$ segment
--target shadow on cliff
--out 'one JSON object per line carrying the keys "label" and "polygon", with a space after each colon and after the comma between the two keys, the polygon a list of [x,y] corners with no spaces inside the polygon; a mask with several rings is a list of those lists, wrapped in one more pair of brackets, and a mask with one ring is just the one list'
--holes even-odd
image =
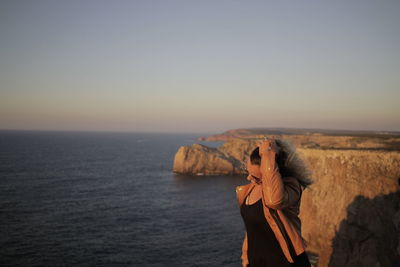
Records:
{"label": "shadow on cliff", "polygon": [[334,238],[332,244],[333,250],[328,267],[349,266],[355,267],[360,266],[400,267],[400,245],[399,241],[400,233],[400,191],[385,195],[381,195],[371,199],[359,195],[354,200],[347,208],[347,218],[341,222],[339,229]]}

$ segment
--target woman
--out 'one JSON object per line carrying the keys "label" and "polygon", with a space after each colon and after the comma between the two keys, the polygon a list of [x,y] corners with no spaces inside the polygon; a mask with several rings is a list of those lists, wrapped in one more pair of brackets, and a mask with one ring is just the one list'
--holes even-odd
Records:
{"label": "woman", "polygon": [[248,173],[247,179],[250,183],[236,188],[240,210],[246,229],[245,236],[242,247],[242,266],[247,267],[274,266],[280,267],[291,266],[311,266],[305,251],[306,244],[301,235],[301,222],[298,216],[302,191],[312,183],[309,177],[311,173],[304,163],[297,155],[293,146],[285,141],[271,138],[263,141],[252,152],[246,163],[246,169]]}

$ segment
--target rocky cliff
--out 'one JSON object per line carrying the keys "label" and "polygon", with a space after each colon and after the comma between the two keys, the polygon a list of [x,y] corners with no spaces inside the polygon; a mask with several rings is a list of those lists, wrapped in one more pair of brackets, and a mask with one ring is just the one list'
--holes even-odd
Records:
{"label": "rocky cliff", "polygon": [[229,175],[236,174],[240,173],[240,169],[241,165],[239,160],[238,160],[221,150],[215,148],[211,148],[200,144],[194,144],[189,147],[180,147],[176,154],[174,159],[173,172],[177,173],[181,173],[199,175],[215,175],[222,174]]}
{"label": "rocky cliff", "polygon": [[199,175],[211,175],[226,174],[230,175],[239,174],[243,174],[241,168],[245,159],[245,156],[249,154],[256,143],[256,139],[251,140],[237,139],[231,139],[216,149],[200,144],[194,144],[190,146],[181,146],[175,155],[173,168],[173,172],[177,173]]}
{"label": "rocky cliff", "polygon": [[[373,151],[299,149],[298,151],[309,163],[314,173],[315,184],[303,193],[301,208],[301,218],[303,222],[303,235],[309,242],[309,249],[319,255],[319,266],[328,266],[332,253],[335,255],[329,266],[392,266],[384,263],[394,263],[397,245],[392,242],[385,243],[384,240],[393,240],[394,236],[398,245],[400,232],[390,216],[400,211],[399,203],[394,203],[392,198],[386,201],[384,197],[398,192],[399,188],[398,180],[400,176],[400,152]],[[362,254],[369,254],[367,260],[356,263],[355,259],[362,259]],[[378,196],[384,198],[379,203],[371,205]],[[368,250],[368,248],[380,248],[376,250]],[[396,259],[400,260],[398,250]],[[360,198],[366,200],[360,202]],[[387,209],[392,212],[385,211]],[[366,248],[363,252],[362,248]]]}
{"label": "rocky cliff", "polygon": [[[305,146],[300,146],[296,149],[302,159],[306,161],[313,172],[314,184],[304,192],[301,207],[302,230],[305,238],[309,243],[308,251],[318,254],[318,266],[391,266],[396,261],[400,262],[400,248],[399,244],[400,226],[400,206],[398,200],[400,169],[400,151],[389,151],[376,148],[371,149],[355,148],[348,147],[344,149],[339,147],[334,149],[309,148]],[[241,174],[240,164],[255,146],[259,139],[255,138],[232,138],[217,148],[209,148],[203,145],[195,144],[189,147],[181,147],[175,155],[173,172],[209,175],[216,174]]]}
{"label": "rocky cliff", "polygon": [[285,128],[254,128],[252,129],[239,129],[229,130],[222,133],[213,135],[206,137],[198,137],[199,141],[227,141],[233,139],[256,139],[265,136],[272,136],[290,141],[299,148],[312,148],[331,149],[335,148],[340,149],[367,149],[371,150],[375,149],[382,150],[380,149],[400,151],[400,133],[396,132],[370,131],[354,131],[332,130],[295,129]]}

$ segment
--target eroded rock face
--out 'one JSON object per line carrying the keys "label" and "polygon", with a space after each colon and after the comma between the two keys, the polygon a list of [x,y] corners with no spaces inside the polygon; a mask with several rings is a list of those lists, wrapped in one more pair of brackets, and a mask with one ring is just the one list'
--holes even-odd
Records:
{"label": "eroded rock face", "polygon": [[194,144],[189,147],[181,146],[175,156],[174,161],[173,172],[177,173],[199,175],[216,175],[220,174],[229,175],[236,174],[240,173],[240,161],[229,155],[224,153],[219,150],[215,148],[211,148],[200,144]]}
{"label": "eroded rock face", "polygon": [[[307,163],[313,172],[314,185],[304,191],[300,211],[300,217],[302,221],[302,234],[309,243],[308,250],[319,255],[318,266],[360,266],[391,266],[399,256],[400,250],[399,240],[400,232],[400,213],[397,193],[399,189],[398,178],[400,178],[400,151],[322,149],[298,148],[297,152]],[[259,139],[242,139],[232,138],[218,148],[210,148],[199,144],[195,144],[189,147],[181,147],[175,155],[173,172],[210,175],[215,174],[241,174],[240,164],[256,145]],[[387,244],[381,241],[388,240]]]}
{"label": "eroded rock face", "polygon": [[243,174],[243,170],[241,168],[247,155],[256,147],[256,140],[231,139],[217,148],[212,148],[199,144],[194,144],[191,146],[181,146],[175,156],[174,161],[173,172],[177,173],[199,175],[219,175],[217,174],[234,175]]}
{"label": "eroded rock face", "polygon": [[243,138],[241,139],[261,138],[264,136],[273,136],[280,139],[289,140],[299,148],[350,149],[370,149],[368,150],[380,149],[400,151],[400,135],[397,133],[366,131],[362,132],[352,131],[326,130],[322,130],[318,132],[299,129],[281,129],[257,128],[255,129],[235,129],[206,137],[200,137],[199,140],[208,141],[230,141],[228,140]]}
{"label": "eroded rock face", "polygon": [[[349,214],[357,214],[359,220],[372,224],[376,224],[381,237],[387,240],[396,235],[393,227],[387,227],[375,220],[390,220],[388,213],[381,213],[383,217],[379,219],[374,211],[375,207],[369,205],[363,209],[371,208],[371,212],[360,213],[360,204],[354,209],[355,203],[375,203],[371,201],[359,202],[360,197],[370,200],[383,195],[390,195],[399,190],[398,179],[400,175],[400,153],[396,152],[372,151],[299,149],[297,150],[309,164],[314,173],[313,178],[315,182],[310,188],[304,191],[300,211],[300,217],[302,221],[302,234],[309,243],[308,249],[319,255],[319,266],[328,266],[332,253],[339,253],[341,260],[339,265],[334,262],[330,266],[376,266],[374,265],[351,265],[356,250],[342,249],[343,245],[337,245],[333,247],[332,240],[338,236],[347,235],[343,232],[352,232],[354,238],[348,241],[349,246],[356,247],[359,241],[363,239],[363,232],[348,230],[352,228],[341,228],[341,223],[349,218]],[[379,261],[377,253],[374,259],[369,261],[374,264]],[[381,209],[386,205],[380,201]],[[381,247],[377,242],[374,246]],[[345,244],[340,241],[336,244]],[[352,224],[352,218],[348,223]],[[379,266],[389,266],[383,264]],[[399,232],[397,232],[397,241]]]}
{"label": "eroded rock face", "polygon": [[400,191],[385,195],[381,195],[371,199],[363,196],[357,196],[347,208],[347,218],[341,222],[338,231],[335,236],[332,243],[333,247],[333,252],[329,262],[329,267],[356,266],[394,266],[394,263],[400,263],[400,254],[398,250],[398,245],[400,230],[400,225],[398,220],[400,215]]}

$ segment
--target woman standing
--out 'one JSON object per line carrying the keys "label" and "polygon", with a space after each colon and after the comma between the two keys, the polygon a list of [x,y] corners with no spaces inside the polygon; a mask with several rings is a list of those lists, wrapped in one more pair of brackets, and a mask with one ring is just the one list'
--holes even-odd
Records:
{"label": "woman standing", "polygon": [[263,140],[252,152],[246,163],[246,169],[248,173],[247,179],[250,183],[236,188],[237,196],[241,214],[246,228],[245,236],[242,247],[242,265],[246,267],[277,266],[275,267],[296,266],[311,266],[305,251],[306,244],[301,234],[301,222],[298,218],[302,191],[313,182],[309,178],[310,172],[295,152],[294,147],[287,141],[271,139]]}

